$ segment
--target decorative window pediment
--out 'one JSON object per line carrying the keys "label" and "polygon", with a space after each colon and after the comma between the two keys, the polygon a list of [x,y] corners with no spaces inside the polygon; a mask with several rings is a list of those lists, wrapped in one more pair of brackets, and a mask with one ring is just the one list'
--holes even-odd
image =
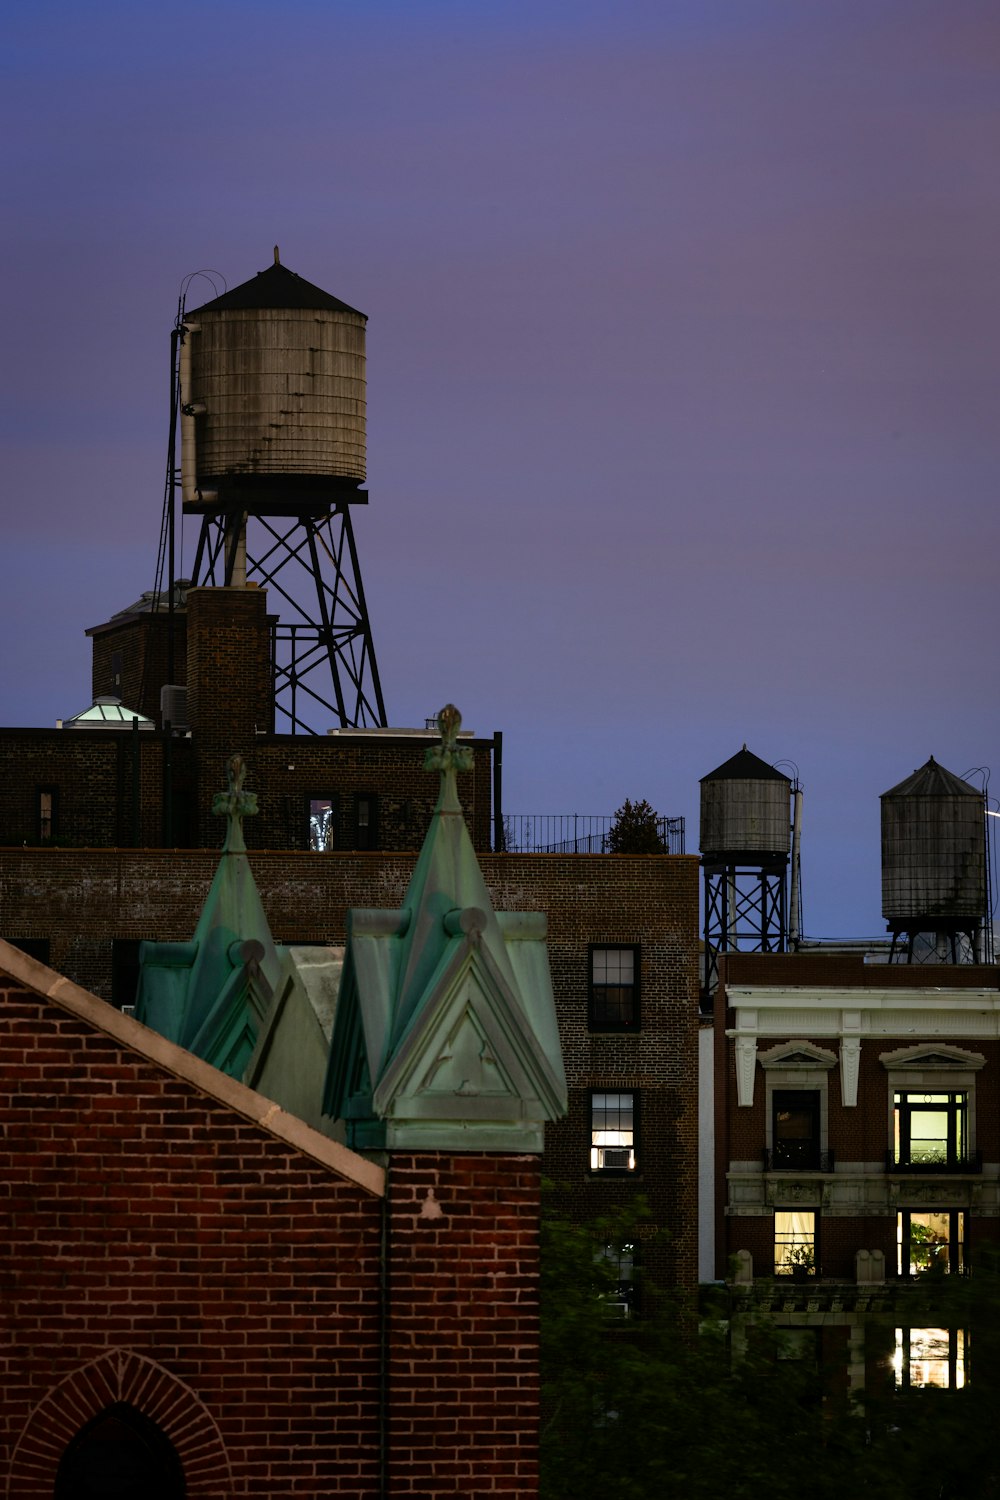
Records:
{"label": "decorative window pediment", "polygon": [[967,1070],[978,1070],[985,1066],[986,1059],[983,1054],[946,1044],[925,1043],[880,1054],[878,1059],[886,1069],[903,1069],[910,1068],[922,1070],[939,1068],[953,1070],[957,1067]]}
{"label": "decorative window pediment", "polygon": [[813,1069],[831,1069],[835,1066],[837,1059],[834,1052],[807,1041],[792,1041],[778,1045],[758,1054],[758,1060],[764,1069],[797,1067]]}

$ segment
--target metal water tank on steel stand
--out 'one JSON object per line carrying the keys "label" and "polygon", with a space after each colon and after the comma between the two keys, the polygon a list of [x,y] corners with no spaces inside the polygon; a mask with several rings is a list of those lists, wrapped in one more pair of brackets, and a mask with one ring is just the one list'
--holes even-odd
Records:
{"label": "metal water tank on steel stand", "polygon": [[201,519],[192,585],[265,586],[282,611],[274,635],[275,710],[292,732],[313,731],[306,716],[331,712],[341,727],[385,726],[386,718],[352,524],[351,507],[366,503],[366,316],[282,266],[276,246],[274,264],[249,281],[190,312],[181,311],[176,332],[176,372],[181,429],[181,486],[183,513]]}
{"label": "metal water tank on steel stand", "polygon": [[790,779],[744,747],[701,781],[700,847],[704,889],[704,971],[703,1002],[707,1010],[718,983],[719,954],[730,951],[777,953],[786,951],[788,939],[787,892],[790,840]]}

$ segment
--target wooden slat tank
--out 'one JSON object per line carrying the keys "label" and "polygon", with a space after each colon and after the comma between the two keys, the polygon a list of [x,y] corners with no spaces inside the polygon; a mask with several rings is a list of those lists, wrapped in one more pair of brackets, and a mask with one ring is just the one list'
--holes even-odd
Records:
{"label": "wooden slat tank", "polygon": [[881,796],[882,884],[882,912],[889,925],[902,926],[917,919],[983,918],[985,914],[985,820],[982,794],[974,787],[935,762],[932,756],[923,767]]}
{"label": "wooden slat tank", "polygon": [[701,780],[700,850],[706,858],[732,862],[737,855],[753,864],[763,856],[788,855],[790,844],[790,779],[747,750],[745,744],[740,752]]}
{"label": "wooden slat tank", "polygon": [[366,473],[366,395],[365,316],[276,262],[271,268],[184,317],[190,346],[190,386],[181,399],[195,411],[197,485],[208,490],[234,476],[290,477],[296,485],[325,479],[363,481]]}

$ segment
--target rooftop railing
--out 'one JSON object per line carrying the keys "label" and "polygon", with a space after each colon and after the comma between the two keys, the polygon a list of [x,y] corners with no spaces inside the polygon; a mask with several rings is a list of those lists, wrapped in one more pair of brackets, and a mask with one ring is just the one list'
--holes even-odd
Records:
{"label": "rooftop railing", "polygon": [[[504,816],[504,853],[599,854],[608,852],[608,837],[615,820],[613,816],[569,814],[563,815],[530,815],[510,814]],[[683,817],[662,817],[657,820],[656,827],[664,853],[681,854],[685,853],[685,821]]]}

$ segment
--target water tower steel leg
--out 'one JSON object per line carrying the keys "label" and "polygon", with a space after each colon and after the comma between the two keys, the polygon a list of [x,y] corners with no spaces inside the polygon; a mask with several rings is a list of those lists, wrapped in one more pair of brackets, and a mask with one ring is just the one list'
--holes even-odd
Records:
{"label": "water tower steel leg", "polygon": [[385,708],[375,654],[361,573],[358,560],[352,522],[349,508],[343,507],[344,529],[346,534],[362,627],[363,649],[362,672],[366,662],[370,672],[376,701],[375,706],[377,724],[384,727],[387,723]]}
{"label": "water tower steel leg", "polygon": [[[303,518],[303,523],[306,529],[309,552],[316,586],[317,602],[320,613],[320,639],[324,644],[330,661],[338,715],[342,725],[349,722],[346,711],[340,675],[337,664],[338,654],[327,609],[326,590],[322,577],[316,544],[315,529],[309,518]],[[338,581],[341,575],[338,567],[336,576]]]}

